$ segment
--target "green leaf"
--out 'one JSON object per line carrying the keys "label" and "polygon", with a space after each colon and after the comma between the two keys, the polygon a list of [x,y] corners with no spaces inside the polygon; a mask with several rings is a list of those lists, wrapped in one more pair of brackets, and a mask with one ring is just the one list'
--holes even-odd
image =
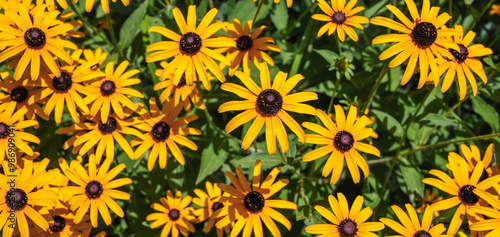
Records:
{"label": "green leaf", "polygon": [[[408,165],[401,165],[400,167],[401,173],[403,177],[405,183],[401,185],[406,186],[407,191],[407,195],[412,196],[416,194],[420,195],[419,196],[419,197],[423,197],[424,188],[424,184],[422,183],[422,179],[424,178],[418,166]],[[409,198],[414,201],[414,196],[413,198]]]}
{"label": "green leaf", "polygon": [[276,154],[272,155],[271,155],[266,152],[259,152],[250,155],[238,160],[232,160],[231,162],[234,166],[242,168],[253,168],[256,160],[261,160],[261,164],[263,170],[264,169],[275,167],[283,163],[281,156]]}
{"label": "green leaf", "polygon": [[285,2],[283,1],[275,7],[273,14],[271,14],[271,19],[275,26],[276,26],[277,30],[281,32],[281,31],[286,29],[287,28],[288,18],[289,20],[288,11]]}
{"label": "green leaf", "polygon": [[472,106],[474,111],[496,132],[498,132],[500,128],[500,117],[498,113],[494,107],[488,104],[482,99],[479,97],[472,97]]}
{"label": "green leaf", "polygon": [[464,0],[465,4],[469,6],[473,4],[472,3],[475,1],[473,0],[465,0],[465,2]]}
{"label": "green leaf", "polygon": [[377,121],[381,121],[389,132],[398,137],[402,136],[404,132],[404,130],[402,126],[398,120],[391,115],[383,111],[377,110],[372,110],[372,111],[375,115],[377,117]]}
{"label": "green leaf", "polygon": [[[242,26],[243,27],[245,26],[244,25],[247,21],[252,20],[257,10],[257,4],[259,4],[260,3],[255,3],[251,1],[238,1],[238,2],[230,13],[228,18],[226,19],[237,19],[241,22]],[[271,5],[271,1],[266,1],[263,5],[257,17],[255,22],[253,24],[255,25],[256,22],[260,20],[265,18],[267,15],[270,9]]]}
{"label": "green leaf", "polygon": [[329,64],[334,64],[335,62],[335,58],[336,60],[339,56],[338,54],[330,50],[322,49],[314,49],[314,51],[323,57]]}
{"label": "green leaf", "polygon": [[306,219],[309,217],[311,212],[312,212],[311,207],[312,206],[307,205],[299,207],[297,211],[296,212],[296,221],[298,221]]}
{"label": "green leaf", "polygon": [[119,47],[122,49],[129,47],[132,42],[137,35],[141,30],[141,26],[140,22],[142,22],[146,13],[149,2],[147,0],[138,7],[125,21],[122,26],[120,30],[120,36]]}
{"label": "green leaf", "polygon": [[422,121],[428,122],[428,125],[447,126],[450,125],[456,125],[456,121],[452,119],[445,117],[445,116],[434,113],[428,113],[423,119],[422,117]]}
{"label": "green leaf", "polygon": [[195,183],[198,184],[211,174],[217,171],[224,163],[228,157],[227,149],[214,149],[214,143],[210,143],[207,148],[203,150],[202,155],[200,169],[198,176]]}
{"label": "green leaf", "polygon": [[471,12],[474,19],[474,22],[477,22],[479,20],[480,16],[479,10],[478,12],[473,6],[470,6]]}
{"label": "green leaf", "polygon": [[489,58],[483,58],[483,60],[486,64],[495,69],[497,69],[497,67],[493,61],[491,57],[487,57]]}

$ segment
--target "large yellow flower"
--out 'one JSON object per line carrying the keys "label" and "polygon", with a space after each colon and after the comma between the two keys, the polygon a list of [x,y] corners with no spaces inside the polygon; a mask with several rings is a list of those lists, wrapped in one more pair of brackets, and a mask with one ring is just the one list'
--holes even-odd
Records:
{"label": "large yellow flower", "polygon": [[307,226],[305,229],[306,232],[312,234],[319,234],[323,236],[352,237],[371,237],[376,235],[371,231],[378,231],[384,229],[384,224],[377,222],[366,222],[373,212],[369,206],[361,210],[363,203],[363,196],[357,196],[349,212],[349,207],[346,198],[342,193],[337,193],[338,200],[332,195],[328,196],[329,203],[333,211],[333,213],[321,206],[317,205],[316,204],[315,209],[332,224],[318,224]]}
{"label": "large yellow flower", "polygon": [[221,201],[228,201],[229,205],[225,206],[216,213],[217,217],[223,217],[216,225],[217,228],[222,228],[236,221],[236,222],[231,232],[231,236],[237,236],[243,229],[243,236],[250,237],[252,230],[256,237],[263,237],[262,221],[268,227],[273,236],[277,237],[281,236],[280,232],[273,220],[277,221],[284,225],[289,231],[291,227],[291,222],[284,216],[272,208],[289,209],[298,209],[295,203],[283,200],[270,200],[269,198],[280,190],[289,183],[288,179],[282,179],[275,183],[274,182],[280,172],[280,168],[274,168],[261,184],[261,160],[256,160],[252,176],[252,186],[249,186],[248,182],[241,169],[236,167],[237,178],[233,173],[227,171],[226,176],[232,181],[233,187],[223,183],[218,183],[218,186],[224,191],[232,195],[232,197],[221,197]]}
{"label": "large yellow flower", "polygon": [[365,115],[356,121],[357,109],[353,106],[350,107],[347,119],[343,109],[340,105],[335,105],[336,125],[328,115],[321,110],[317,109],[317,115],[325,127],[309,122],[305,122],[301,125],[319,134],[306,134],[306,143],[321,145],[325,145],[310,152],[304,155],[302,159],[306,162],[312,161],[322,157],[330,153],[330,155],[323,169],[322,175],[325,177],[332,173],[330,183],[335,184],[339,179],[343,169],[343,163],[345,159],[354,183],[360,182],[360,173],[357,166],[363,171],[365,178],[369,176],[369,169],[365,160],[358,152],[358,150],[380,157],[380,151],[375,147],[371,145],[358,142],[370,136],[372,130],[365,127],[369,120]]}
{"label": "large yellow flower", "polygon": [[225,131],[229,133],[238,127],[246,123],[255,118],[252,124],[246,134],[241,145],[244,150],[248,149],[257,136],[265,123],[267,147],[269,154],[275,154],[276,150],[276,137],[283,152],[287,152],[289,147],[288,138],[283,123],[284,123],[298,136],[298,141],[305,142],[305,133],[298,123],[287,113],[287,111],[315,115],[316,111],[313,107],[302,103],[303,102],[318,99],[317,94],[313,92],[300,92],[288,95],[298,82],[305,78],[299,74],[290,77],[287,81],[287,73],[278,72],[271,86],[269,70],[267,64],[263,62],[260,66],[260,74],[261,88],[247,75],[240,71],[236,71],[235,75],[242,81],[246,88],[236,84],[230,83],[224,83],[220,89],[234,93],[247,100],[243,101],[230,101],[223,104],[219,107],[218,112],[246,110],[235,117],[226,125]]}
{"label": "large yellow flower", "polygon": [[154,229],[164,225],[160,237],[167,237],[171,232],[173,237],[179,237],[179,230],[183,236],[188,236],[188,231],[194,233],[195,229],[191,222],[196,218],[193,214],[194,210],[193,207],[188,207],[193,199],[190,195],[183,198],[181,192],[177,191],[174,198],[171,191],[167,189],[166,198],[161,196],[160,201],[162,203],[153,203],[150,207],[159,212],[150,214],[146,217],[146,221],[154,221],[149,228]]}
{"label": "large yellow flower", "polygon": [[[479,180],[479,183],[487,178],[500,174],[498,167],[497,165],[490,166],[493,160],[494,151],[495,147],[493,143],[492,143],[487,147],[482,160],[479,148],[475,145],[470,145],[470,147],[464,144],[461,144],[460,147],[463,157],[455,152],[450,152],[448,156],[449,159],[453,159],[457,162],[462,159],[466,160],[468,165],[468,169],[469,173],[472,173],[474,169],[478,162],[482,161],[483,163],[484,169]],[[450,171],[452,168],[450,162],[446,166]]]}
{"label": "large yellow flower", "polygon": [[[429,0],[423,0],[422,12],[420,16],[413,0],[405,0],[407,6],[413,21],[411,21],[402,13],[400,9],[392,5],[385,5],[403,24],[397,22],[391,19],[384,17],[375,17],[370,20],[372,24],[384,26],[396,31],[401,32],[401,34],[387,34],[378,36],[373,39],[372,43],[377,44],[393,42],[399,42],[384,51],[379,57],[380,60],[384,60],[398,54],[389,64],[390,68],[397,67],[409,58],[409,62],[401,81],[401,85],[405,85],[411,78],[418,61],[419,63],[420,77],[417,89],[420,89],[425,83],[428,76],[428,71],[430,66],[432,72],[438,72],[437,60],[434,55],[440,54],[453,59],[453,55],[447,49],[452,49],[460,52],[460,48],[455,44],[447,40],[445,37],[458,34],[454,29],[439,29],[452,17],[445,13],[438,15],[439,11],[439,7],[431,7]],[[435,82],[435,87],[440,83],[436,73],[434,73],[430,79]]]}
{"label": "large yellow flower", "polygon": [[159,33],[172,40],[153,43],[146,48],[147,52],[157,51],[147,56],[146,60],[148,63],[167,59],[176,56],[160,76],[160,80],[163,80],[171,74],[175,74],[173,80],[174,85],[178,85],[183,74],[185,74],[186,81],[188,85],[192,85],[195,80],[195,72],[207,90],[211,88],[207,74],[206,67],[222,82],[226,81],[220,67],[212,60],[215,59],[229,66],[230,62],[222,55],[209,48],[220,47],[233,47],[237,45],[231,40],[223,37],[208,39],[222,27],[224,23],[220,22],[210,24],[218,12],[217,8],[210,10],[203,18],[196,29],[196,5],[190,5],[188,9],[187,22],[178,7],[173,10],[174,18],[180,30],[182,35],[179,35],[172,31],[166,28],[158,26],[150,27],[149,32]]}
{"label": "large yellow flower", "polygon": [[360,28],[362,31],[363,27],[361,24],[366,24],[369,22],[368,18],[361,16],[355,16],[353,15],[365,9],[361,6],[355,7],[357,0],[350,0],[348,4],[345,4],[345,0],[337,1],[331,1],[332,6],[328,5],[324,0],[318,0],[318,4],[322,11],[328,15],[320,14],[314,14],[312,18],[319,21],[324,21],[328,23],[321,27],[318,33],[318,37],[322,36],[322,35],[328,31],[328,35],[332,34],[336,31],[339,38],[344,43],[346,33],[353,41],[358,41],[358,37],[356,33],[352,27]]}

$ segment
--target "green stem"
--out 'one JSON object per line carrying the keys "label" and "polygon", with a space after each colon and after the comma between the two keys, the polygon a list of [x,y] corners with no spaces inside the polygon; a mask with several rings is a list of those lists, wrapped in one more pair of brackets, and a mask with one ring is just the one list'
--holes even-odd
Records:
{"label": "green stem", "polygon": [[295,27],[303,18],[309,12],[311,8],[316,6],[317,2],[314,2],[308,7],[306,9],[299,17],[298,19],[297,19],[290,25],[288,27],[286,30],[286,32],[281,36],[284,38],[286,38],[291,32]]}
{"label": "green stem", "polygon": [[213,2],[213,0],[209,0],[208,2],[210,10],[211,9],[215,8],[214,7]]}
{"label": "green stem", "polygon": [[309,200],[306,194],[305,195],[304,183],[304,179],[305,177],[301,174],[299,170],[295,169],[296,168],[289,164],[288,165],[288,161],[286,157],[282,151],[280,146],[278,143],[278,149],[277,149],[286,167],[296,174],[299,178],[299,191],[302,198],[305,204],[305,205],[309,206]]}
{"label": "green stem", "polygon": [[334,97],[335,97],[338,86],[342,76],[338,77],[334,86],[334,88],[329,105],[327,110],[327,114],[330,114],[331,110],[333,106]]}
{"label": "green stem", "polygon": [[492,46],[496,44],[496,43],[500,38],[500,34],[488,45],[488,48],[494,47]]}
{"label": "green stem", "polygon": [[233,140],[240,144],[242,143],[242,140],[239,139],[227,133],[216,125],[213,121],[213,120],[211,116],[208,111],[208,108],[204,110],[203,111],[208,122],[210,126],[214,129],[219,133],[224,136]]}
{"label": "green stem", "polygon": [[368,160],[365,162],[369,165],[373,165],[377,164],[384,163],[388,162],[392,160],[392,158],[384,158],[382,159],[372,160]]}
{"label": "green stem", "polygon": [[490,0],[490,2],[484,7],[479,16],[474,22],[470,28],[470,30],[473,30],[474,28],[483,16],[487,10],[488,10],[492,7],[491,6],[495,0]]}
{"label": "green stem", "polygon": [[[450,0],[448,1],[449,5],[449,15],[452,16],[453,16],[453,8],[452,10],[453,4],[453,0]],[[452,28],[453,24],[453,21],[449,21],[449,28]]]}
{"label": "green stem", "polygon": [[342,52],[341,45],[341,43],[339,39],[338,36],[335,37],[336,39],[338,50],[338,51],[339,56]]}
{"label": "green stem", "polygon": [[316,24],[316,20],[315,20],[311,18],[309,21],[304,34],[302,37],[301,42],[299,48],[299,50],[294,59],[292,65],[289,75],[293,75],[297,74],[299,68],[306,49],[312,36],[314,25]]}
{"label": "green stem", "polygon": [[84,24],[84,25],[92,36],[97,35],[108,45],[113,47],[113,44],[105,37],[101,34],[100,34],[98,29],[93,26],[87,19],[87,18],[77,11],[76,8],[75,3],[72,1],[68,1],[69,5],[69,6],[72,10]]}
{"label": "green stem", "polygon": [[112,24],[112,20],[111,19],[110,14],[106,14],[107,22],[108,20],[109,30],[110,34],[113,45],[113,46],[115,50],[119,55],[120,59],[120,61],[123,61],[125,58],[123,53],[120,49],[117,42],[114,32]]}
{"label": "green stem", "polygon": [[366,103],[361,111],[365,112],[367,108],[368,109],[373,98],[381,83],[381,82],[389,70],[389,64],[386,64],[382,70],[378,78],[377,79],[375,84],[370,94]]}
{"label": "green stem", "polygon": [[261,0],[258,6],[258,8],[253,18],[252,23],[255,24],[256,19],[261,9],[264,2],[264,0]]}

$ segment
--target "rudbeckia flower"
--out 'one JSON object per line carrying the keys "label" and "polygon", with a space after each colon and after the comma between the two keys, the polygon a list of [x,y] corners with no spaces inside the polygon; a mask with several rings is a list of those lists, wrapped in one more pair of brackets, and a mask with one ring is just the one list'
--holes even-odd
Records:
{"label": "rudbeckia flower", "polygon": [[74,223],[74,214],[76,213],[71,211],[68,204],[65,202],[58,201],[57,205],[49,209],[44,209],[40,210],[41,214],[47,219],[52,219],[54,222],[49,224],[49,228],[45,231],[40,231],[38,227],[34,229],[39,233],[34,235],[36,237],[60,237],[83,236],[88,236],[88,235],[92,229],[92,225],[88,222],[90,219],[88,215],[85,215],[82,221],[78,224]]}
{"label": "rudbeckia flower", "polygon": [[[109,14],[109,0],[101,0],[101,3],[102,9],[105,14]],[[90,12],[92,10],[95,0],[85,0],[85,8],[86,12]],[[128,6],[129,4],[129,0],[121,0],[124,6]],[[116,0],[111,0],[114,2],[116,2]]]}
{"label": "rudbeckia flower", "polygon": [[84,49],[83,52],[84,59],[80,59],[77,61],[81,64],[84,64],[85,62],[98,60],[96,61],[98,62],[89,68],[94,71],[100,71],[100,68],[103,64],[106,59],[107,59],[108,55],[107,53],[102,51],[102,48],[98,47],[94,52],[90,49]]}
{"label": "rudbeckia flower", "polygon": [[230,101],[223,104],[219,107],[218,112],[246,110],[230,120],[225,129],[229,133],[238,127],[254,119],[254,121],[248,130],[241,145],[244,150],[248,149],[257,136],[264,125],[265,125],[267,147],[269,154],[275,154],[276,150],[276,137],[283,152],[287,152],[289,147],[288,138],[283,123],[285,123],[297,136],[299,142],[305,142],[305,133],[298,123],[289,115],[287,111],[306,114],[315,115],[316,111],[313,107],[302,103],[303,102],[318,99],[317,94],[312,92],[300,92],[288,95],[298,82],[304,78],[300,73],[291,77],[287,80],[287,73],[280,72],[275,76],[272,86],[270,79],[269,69],[266,63],[262,62],[260,66],[260,74],[261,88],[247,75],[240,71],[234,73],[243,83],[245,87],[232,83],[224,83],[221,87],[223,90],[231,92],[247,100],[244,101]]}
{"label": "rudbeckia flower", "polygon": [[[290,8],[292,6],[293,2],[293,0],[286,0],[287,7]],[[275,5],[276,4],[280,3],[280,0],[274,0]],[[258,0],[253,0],[251,1],[255,2]],[[261,0],[263,1],[265,0]]]}
{"label": "rudbeckia flower", "polygon": [[346,33],[353,41],[358,41],[358,37],[352,26],[363,30],[363,26],[360,24],[366,24],[369,22],[368,18],[361,16],[354,16],[354,14],[361,12],[365,8],[360,6],[354,7],[358,0],[350,0],[349,3],[345,4],[345,0],[337,1],[331,1],[332,5],[331,6],[323,0],[318,0],[318,4],[322,11],[328,15],[320,14],[314,14],[312,18],[319,21],[324,21],[328,23],[321,27],[318,33],[318,37],[322,36],[322,35],[328,31],[328,35],[332,34],[336,31],[339,38],[344,43]]}
{"label": "rudbeckia flower", "polygon": [[[207,181],[205,186],[206,186],[207,193],[199,189],[195,189],[194,192],[198,197],[193,198],[193,203],[201,207],[192,213],[197,217],[195,222],[202,222],[209,219],[204,228],[204,233],[208,234],[216,222],[222,218],[217,218],[216,216],[218,212],[217,211],[222,209],[224,206],[228,206],[230,202],[221,202],[222,195],[229,196],[229,193],[223,193],[221,189],[217,185],[213,185]],[[229,234],[231,228],[231,224],[221,228],[217,228],[217,237],[222,237],[224,233]]]}
{"label": "rudbeckia flower", "polygon": [[390,68],[397,67],[409,58],[408,64],[401,81],[401,85],[405,85],[411,79],[418,61],[420,72],[420,77],[417,88],[420,89],[425,83],[427,79],[429,67],[433,73],[431,79],[437,87],[439,80],[437,74],[438,68],[435,56],[439,54],[452,59],[453,55],[447,49],[452,49],[460,52],[460,48],[452,42],[448,41],[445,37],[458,34],[454,29],[441,29],[451,17],[446,13],[439,14],[439,7],[431,7],[429,0],[423,0],[422,12],[420,16],[413,0],[405,0],[407,6],[413,21],[411,21],[402,13],[400,9],[392,5],[385,5],[403,24],[397,22],[391,19],[384,17],[374,17],[369,21],[373,24],[383,26],[402,33],[400,34],[387,34],[378,36],[372,40],[373,44],[396,42],[398,43],[390,47],[380,54],[379,59],[384,60],[398,54],[389,64]]}
{"label": "rudbeckia flower", "polygon": [[[448,156],[449,159],[453,159],[457,162],[462,159],[465,159],[467,163],[469,173],[472,173],[475,167],[479,161],[483,162],[484,169],[479,180],[479,182],[484,180],[490,177],[500,174],[498,167],[494,165],[490,166],[493,160],[493,156],[495,147],[492,142],[487,148],[482,159],[481,160],[481,155],[479,149],[476,145],[471,145],[469,148],[467,145],[463,144],[460,145],[461,152],[463,155],[463,157],[455,152],[450,152]],[[452,169],[450,163],[447,163],[446,166],[450,171]]]}
{"label": "rudbeckia flower", "polygon": [[14,113],[14,108],[13,108],[0,112],[0,162],[4,160],[6,157],[9,158],[9,144],[12,143],[12,140],[9,142],[9,138],[10,139],[14,139],[15,143],[16,149],[22,151],[30,156],[34,154],[33,149],[27,144],[30,142],[40,144],[40,139],[34,135],[30,133],[24,132],[23,129],[34,126],[38,126],[38,122],[33,120],[22,120],[23,116],[27,112],[27,108],[22,108],[18,110]]}
{"label": "rudbeckia flower", "polygon": [[[422,200],[422,204],[417,210],[418,213],[420,213],[424,212],[427,207],[432,205],[433,204],[442,200],[444,198],[441,196],[437,196],[436,192],[434,191],[431,193],[429,189],[425,189],[425,193],[423,198]],[[434,215],[437,216],[440,214],[436,211],[434,211]]]}
{"label": "rudbeckia flower", "polygon": [[274,237],[281,236],[280,232],[273,220],[280,222],[290,231],[291,225],[290,221],[284,216],[272,208],[289,209],[296,210],[297,206],[295,203],[283,200],[273,200],[268,199],[289,183],[288,179],[284,179],[274,182],[280,172],[280,168],[274,168],[261,184],[261,160],[256,160],[252,176],[252,186],[250,186],[241,169],[236,167],[237,178],[233,173],[227,171],[226,175],[231,181],[233,186],[222,183],[218,183],[218,187],[232,195],[232,197],[222,197],[221,201],[228,201],[229,205],[223,207],[216,216],[223,218],[216,223],[216,228],[222,228],[236,221],[236,222],[231,232],[231,236],[237,236],[243,229],[243,236],[250,236],[253,230],[256,237],[263,237],[263,232],[262,221]]}
{"label": "rudbeckia flower", "polygon": [[[481,236],[488,237],[495,237],[500,236],[500,201],[497,199],[492,201],[488,203],[494,208],[478,206],[470,207],[470,211],[471,210],[475,212],[489,217],[491,219],[482,220],[477,222],[470,225],[470,230],[475,231],[482,232],[487,234]],[[497,196],[500,195],[500,184],[496,181],[493,186],[497,193]]]}
{"label": "rudbeckia flower", "polygon": [[154,221],[149,228],[154,229],[164,225],[160,237],[167,237],[171,232],[173,237],[178,237],[180,232],[183,236],[188,236],[188,231],[194,234],[195,228],[191,223],[196,217],[192,214],[194,210],[193,207],[187,207],[191,204],[192,196],[187,196],[183,198],[181,192],[177,191],[174,198],[171,191],[167,189],[166,196],[159,199],[161,203],[153,203],[150,207],[159,212],[150,214],[146,217],[146,221]]}
{"label": "rudbeckia flower", "polygon": [[354,236],[359,237],[370,237],[376,235],[371,231],[378,231],[384,229],[384,224],[377,222],[366,222],[373,212],[369,206],[361,210],[363,203],[363,196],[357,196],[349,212],[349,207],[346,198],[342,193],[337,193],[338,201],[332,194],[328,198],[329,203],[333,211],[333,213],[321,206],[317,205],[316,204],[315,209],[332,224],[317,224],[308,226],[304,229],[307,233],[325,236],[352,237]]}
{"label": "rudbeckia flower", "polygon": [[158,51],[146,56],[146,63],[164,60],[176,56],[160,76],[160,81],[174,73],[173,81],[174,85],[178,85],[183,74],[185,75],[187,85],[192,85],[195,80],[195,72],[207,91],[211,89],[207,74],[206,68],[216,76],[221,82],[226,81],[220,67],[212,60],[215,59],[227,65],[231,64],[224,56],[209,48],[226,47],[234,47],[235,43],[231,40],[223,37],[208,39],[215,33],[224,26],[222,22],[210,24],[215,17],[218,11],[217,9],[210,10],[203,18],[197,28],[196,25],[196,5],[190,5],[188,9],[187,22],[178,7],[173,10],[174,18],[180,30],[182,35],[179,35],[172,31],[166,28],[158,26],[150,27],[149,32],[159,33],[172,40],[153,43],[146,48],[147,52]]}
{"label": "rudbeckia flower", "polygon": [[302,160],[306,162],[315,160],[329,154],[330,155],[323,169],[322,175],[325,177],[332,173],[330,183],[335,184],[339,179],[343,169],[344,158],[351,175],[354,183],[359,183],[360,179],[360,174],[358,167],[363,171],[365,178],[369,176],[369,168],[364,158],[359,154],[358,150],[380,157],[380,152],[376,147],[359,141],[364,139],[370,136],[372,130],[365,127],[369,120],[366,116],[362,116],[359,120],[356,120],[357,110],[353,105],[350,108],[346,119],[343,108],[339,105],[335,105],[336,125],[326,113],[321,110],[317,109],[317,115],[325,127],[309,122],[305,122],[301,125],[319,134],[306,134],[306,143],[325,145],[304,155]]}

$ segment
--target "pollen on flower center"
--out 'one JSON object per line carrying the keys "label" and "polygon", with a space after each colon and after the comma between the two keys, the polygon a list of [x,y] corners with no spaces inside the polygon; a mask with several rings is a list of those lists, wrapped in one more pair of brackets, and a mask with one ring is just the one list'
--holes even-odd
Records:
{"label": "pollen on flower center", "polygon": [[354,138],[352,134],[344,130],[337,132],[334,139],[334,146],[342,152],[346,152],[350,150],[353,146],[354,142]]}
{"label": "pollen on flower center", "polygon": [[200,36],[193,32],[188,32],[181,37],[180,42],[180,48],[183,53],[192,55],[197,53],[200,49],[202,45],[202,40]]}
{"label": "pollen on flower center", "polygon": [[247,194],[244,199],[244,204],[247,209],[248,210],[253,213],[256,213],[262,210],[265,204],[265,199],[261,193],[260,192],[252,191]]}
{"label": "pollen on flower center", "polygon": [[432,237],[432,235],[428,232],[424,230],[420,230],[416,232],[415,231],[414,237]]}
{"label": "pollen on flower center", "polygon": [[8,125],[2,122],[0,122],[0,139],[5,138],[10,134],[9,127]]}
{"label": "pollen on flower center", "polygon": [[28,96],[28,91],[25,87],[21,86],[18,86],[11,91],[10,96],[12,100],[17,102],[20,103],[26,100]]}
{"label": "pollen on flower center", "polygon": [[437,30],[435,26],[431,23],[427,22],[419,22],[414,28],[412,32],[412,37],[415,42],[421,47],[426,47],[432,45],[435,41],[437,37]]}
{"label": "pollen on flower center", "polygon": [[103,187],[101,183],[99,181],[93,180],[94,181],[90,181],[85,188],[85,193],[89,199],[95,199],[100,197],[103,191]]}
{"label": "pollen on flower center", "polygon": [[46,35],[41,29],[34,27],[27,30],[24,35],[24,40],[28,47],[32,49],[42,49],[46,42]]}
{"label": "pollen on flower center", "polygon": [[5,197],[5,199],[7,206],[11,209],[15,211],[22,210],[27,204],[27,200],[28,202],[27,194],[21,189],[19,189],[15,188],[17,189],[12,189],[8,191]]}
{"label": "pollen on flower center", "polygon": [[349,218],[342,220],[338,227],[339,232],[341,236],[342,237],[355,237],[358,229],[357,230],[357,226],[356,222],[355,222]]}
{"label": "pollen on flower center", "polygon": [[479,196],[473,193],[473,191],[475,188],[474,186],[470,185],[464,185],[459,189],[459,193],[458,195],[462,203],[469,205],[473,205],[477,203],[479,200]]}
{"label": "pollen on flower center", "polygon": [[151,132],[154,139],[158,141],[163,141],[169,137],[170,133],[170,127],[167,123],[163,122],[157,122],[153,127]]}
{"label": "pollen on flower center", "polygon": [[99,131],[104,134],[108,134],[113,132],[116,130],[117,122],[116,124],[116,119],[112,117],[108,117],[106,124],[103,124],[102,121],[99,121],[98,123],[98,127]]}
{"label": "pollen on flower center", "polygon": [[169,218],[173,221],[176,221],[178,218],[179,220],[180,214],[179,210],[175,209],[171,209],[173,210],[170,210],[168,214]]}
{"label": "pollen on flower center", "polygon": [[457,61],[458,62],[460,63],[464,61],[468,58],[468,54],[469,54],[467,47],[461,44],[458,44],[459,48],[460,48],[460,52],[457,51],[453,49],[449,49],[449,51],[454,57]]}
{"label": "pollen on flower center", "polygon": [[212,208],[211,208],[213,212],[214,212],[224,207],[224,204],[220,202],[215,202],[214,204],[213,202]]}
{"label": "pollen on flower center", "polygon": [[265,89],[258,95],[257,100],[257,106],[260,112],[261,112],[265,115],[274,115],[278,113],[281,109],[283,104],[283,98],[279,92],[273,89]]}
{"label": "pollen on flower center", "polygon": [[337,11],[339,12],[335,12],[331,17],[332,21],[333,22],[339,25],[343,24],[346,20],[346,17],[344,13],[340,11]]}
{"label": "pollen on flower center", "polygon": [[59,77],[54,77],[52,81],[52,83],[56,91],[62,93],[66,92],[71,88],[72,84],[72,80],[71,76],[67,73],[65,72],[61,72],[61,76]]}
{"label": "pollen on flower center", "polygon": [[53,216],[54,223],[51,227],[50,225],[49,228],[52,232],[59,232],[63,230],[66,225],[65,220],[64,218],[58,215],[54,215],[56,216]]}
{"label": "pollen on flower center", "polygon": [[105,96],[108,96],[114,93],[116,89],[116,86],[114,82],[110,80],[105,80],[101,85],[100,89],[101,93]]}
{"label": "pollen on flower center", "polygon": [[239,37],[236,44],[239,49],[244,51],[249,49],[252,48],[253,44],[253,39],[251,37],[244,35]]}

